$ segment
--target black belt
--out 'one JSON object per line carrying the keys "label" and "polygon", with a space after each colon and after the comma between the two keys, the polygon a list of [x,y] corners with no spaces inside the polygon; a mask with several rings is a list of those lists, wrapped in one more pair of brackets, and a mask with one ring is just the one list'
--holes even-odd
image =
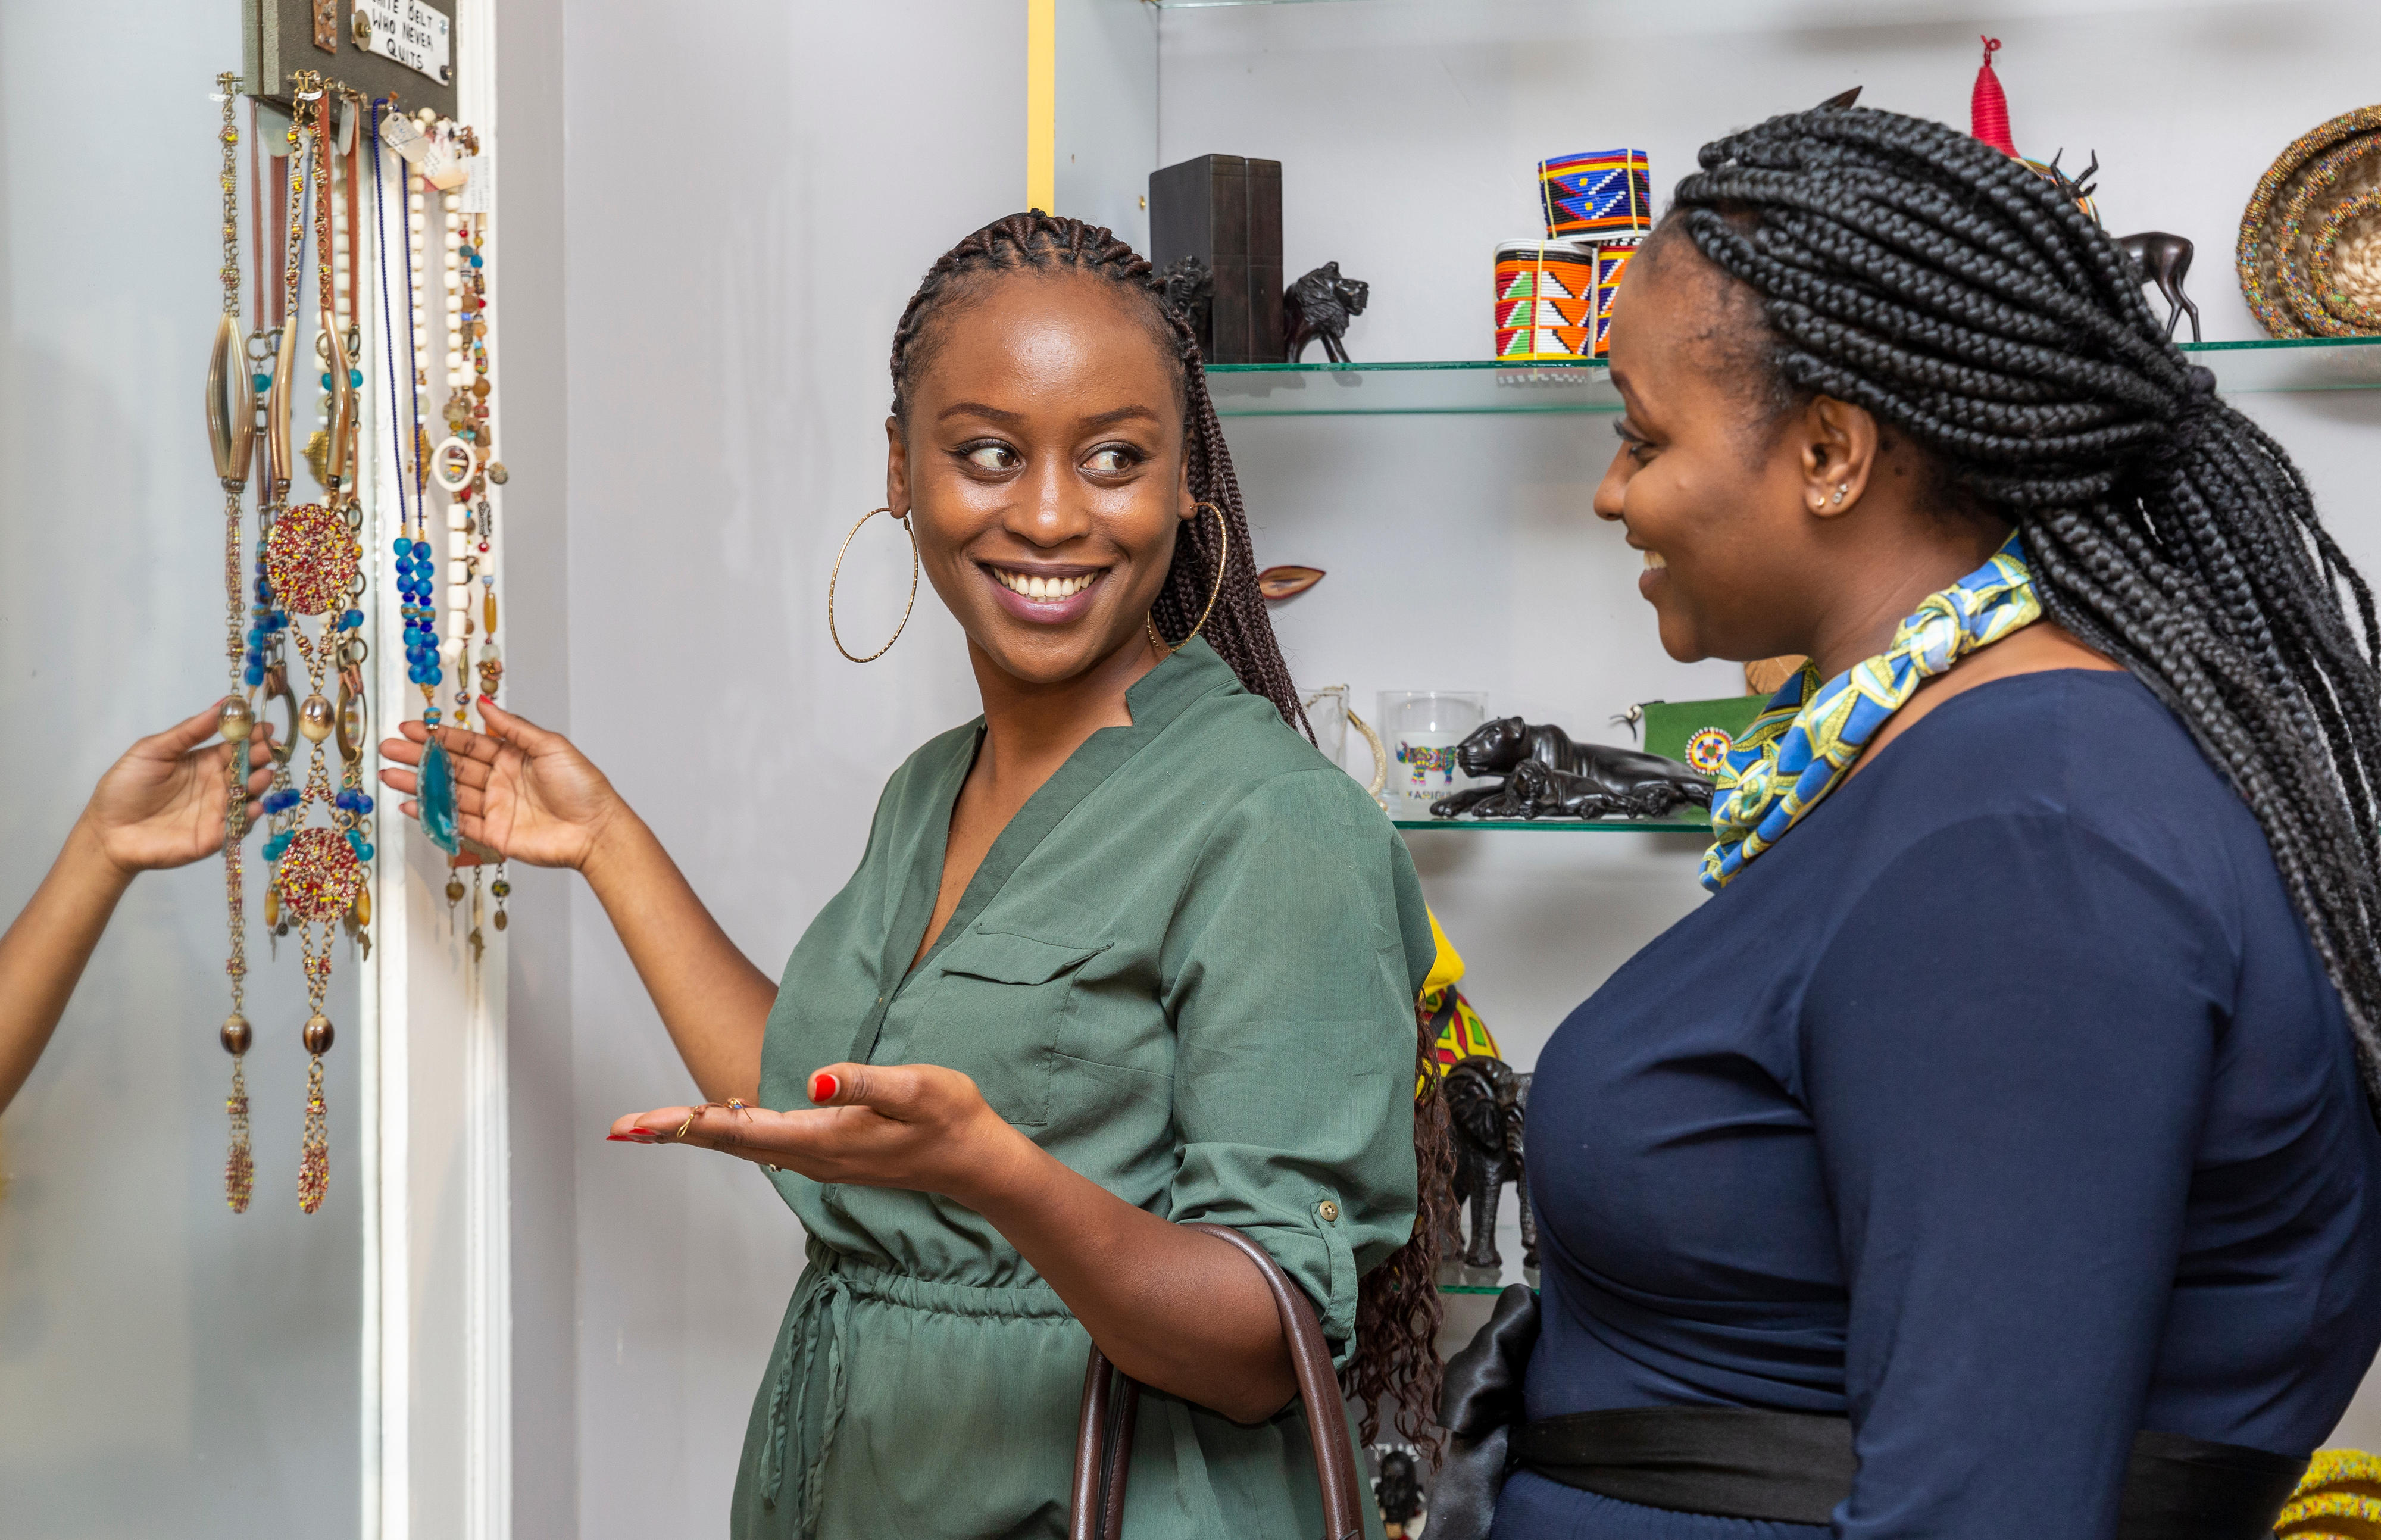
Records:
{"label": "black belt", "polygon": [[[1522,1467],[1555,1482],[1636,1505],[1675,1511],[1823,1526],[1850,1493],[1857,1466],[1850,1422],[1845,1418],[1741,1409],[1675,1407],[1613,1410],[1528,1422],[1520,1416],[1521,1380],[1537,1332],[1537,1302],[1532,1292],[1517,1285],[1504,1290],[1486,1326],[1447,1363],[1440,1421],[1449,1433],[1448,1449],[1433,1491],[1431,1540],[1479,1540],[1487,1535],[1507,1470]],[[2265,1540],[2309,1461],[2255,1449],[2145,1431],[2133,1440],[2115,1540]]]}
{"label": "black belt", "polygon": [[[1640,1506],[1702,1514],[1823,1526],[1851,1492],[1857,1464],[1850,1422],[1845,1418],[1741,1409],[1664,1407],[1593,1412],[1521,1424],[1512,1430],[1511,1456],[1520,1466],[1557,1483]],[[2308,1464],[2305,1460],[2163,1433],[2143,1432],[2134,1441],[2126,1474],[2116,1540],[2265,1540]]]}

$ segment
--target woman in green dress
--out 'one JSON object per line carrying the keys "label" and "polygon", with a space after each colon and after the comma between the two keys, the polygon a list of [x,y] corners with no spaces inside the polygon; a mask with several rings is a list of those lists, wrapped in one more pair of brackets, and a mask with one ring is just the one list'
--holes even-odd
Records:
{"label": "woman in green dress", "polygon": [[[1311,1451],[1274,1305],[1248,1260],[1188,1221],[1231,1225],[1258,1241],[1310,1295],[1352,1391],[1418,1412],[1432,1395],[1432,1224],[1416,1225],[1418,1143],[1435,1169],[1444,1123],[1417,1116],[1417,992],[1434,957],[1428,917],[1403,843],[1358,785],[1313,749],[1264,609],[1235,479],[1187,322],[1158,300],[1146,263],[1105,231],[1036,212],[979,230],[934,264],[893,343],[886,501],[966,636],[984,715],[926,743],[887,782],[857,873],[811,924],[775,985],[723,935],[645,825],[568,742],[482,702],[486,735],[446,729],[464,836],[511,859],[580,869],[604,903],[708,1105],[623,1117],[614,1139],[696,1144],[757,1163],[803,1224],[810,1254],[761,1380],[736,1484],[731,1534],[762,1539],[1061,1535],[1088,1343],[1143,1384],[1124,1532],[1143,1540],[1310,1536],[1321,1524]],[[422,729],[409,722],[385,755],[417,764]]]}

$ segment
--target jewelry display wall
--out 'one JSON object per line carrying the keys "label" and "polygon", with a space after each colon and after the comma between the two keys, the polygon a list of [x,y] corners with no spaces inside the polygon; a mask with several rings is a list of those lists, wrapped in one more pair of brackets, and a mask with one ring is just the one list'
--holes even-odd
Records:
{"label": "jewelry display wall", "polygon": [[[216,480],[225,499],[226,649],[232,688],[218,723],[234,753],[225,789],[225,874],[230,1008],[217,1033],[232,1061],[224,1192],[233,1213],[248,1211],[256,1172],[245,1057],[260,1036],[249,1019],[245,840],[254,832],[269,872],[261,896],[263,933],[271,943],[296,933],[309,1008],[297,1036],[310,1057],[298,1181],[301,1212],[319,1212],[330,1187],[324,1059],[337,1036],[328,999],[336,935],[344,929],[359,963],[372,959],[375,867],[370,686],[374,541],[389,550],[409,683],[420,691],[425,724],[470,727],[474,691],[494,699],[501,689],[495,492],[507,474],[494,451],[487,261],[494,202],[472,128],[297,71],[285,127],[270,104],[239,97],[238,75],[219,76],[224,301],[209,364],[205,411]],[[496,931],[508,924],[504,869],[488,884],[455,826],[452,770],[434,743],[422,775],[423,832],[446,858],[449,921],[469,894],[468,974],[484,959],[487,898]],[[366,369],[385,376],[388,457],[378,478],[366,472]],[[270,720],[271,776],[253,827],[246,814],[250,731]],[[243,328],[242,222],[254,250],[253,324]],[[313,501],[291,501],[300,462],[319,491]],[[311,426],[294,422],[301,397],[313,408]],[[238,149],[249,147],[245,217]]]}
{"label": "jewelry display wall", "polygon": [[[235,689],[220,712],[219,729],[234,749],[226,784],[225,860],[232,1007],[219,1035],[233,1062],[225,1197],[235,1214],[248,1210],[255,1174],[243,1061],[255,1034],[245,1015],[245,889],[242,858],[250,729],[275,703],[284,712],[271,740],[272,783],[259,804],[266,833],[259,852],[270,866],[263,918],[273,939],[298,930],[310,1011],[299,1035],[310,1057],[298,1187],[301,1212],[317,1213],[329,1189],[328,1130],[323,1061],[336,1035],[326,1008],[334,935],[343,926],[360,955],[369,956],[370,797],[362,790],[369,714],[363,678],[366,577],[360,537],[366,517],[355,483],[359,337],[337,295],[353,290],[354,128],[360,100],[309,72],[297,77],[283,153],[267,156],[271,177],[261,176],[251,105],[250,193],[257,241],[257,326],[240,342],[236,76],[220,76],[225,303],[210,363],[205,407],[217,478],[226,495],[226,642]],[[321,392],[305,458],[324,500],[291,506],[293,426],[309,234],[316,260],[311,336]],[[259,501],[252,568],[243,575],[241,493],[253,478]],[[293,650],[310,686],[301,703],[289,683]],[[244,588],[252,593],[244,636],[238,627]],[[337,790],[324,745],[336,738]],[[266,207],[275,214],[269,246],[263,237]],[[292,769],[305,743],[302,782]],[[337,704],[324,691],[336,679]]]}

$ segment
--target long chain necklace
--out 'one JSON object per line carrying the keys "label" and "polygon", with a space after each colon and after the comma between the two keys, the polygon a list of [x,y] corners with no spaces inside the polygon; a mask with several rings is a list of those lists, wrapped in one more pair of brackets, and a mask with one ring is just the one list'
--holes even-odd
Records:
{"label": "long chain necklace", "polygon": [[[494,641],[498,618],[491,485],[503,483],[505,468],[494,459],[487,334],[486,208],[466,208],[463,197],[451,190],[444,193],[444,284],[447,293],[446,369],[449,394],[443,412],[450,432],[433,457],[433,475],[451,496],[446,607],[454,629],[442,646],[457,675],[454,701],[457,722],[467,721],[471,694],[471,641],[476,615],[482,642],[477,662],[485,694],[494,695],[502,672],[501,653]],[[469,940],[475,966],[484,955],[482,867],[473,864]],[[448,131],[475,165],[480,150],[476,135],[470,128],[448,126]],[[496,885],[498,930],[507,923],[501,904],[511,889],[500,868]],[[451,876],[446,893],[451,906],[462,897],[458,879]]]}
{"label": "long chain necklace", "polygon": [[[306,667],[310,690],[294,724],[311,746],[302,791],[282,784],[267,796],[265,810],[284,820],[263,846],[280,913],[299,929],[311,1013],[301,1034],[310,1060],[299,1192],[301,1211],[316,1213],[328,1189],[328,1153],[323,1060],[336,1036],[324,1007],[331,968],[329,946],[336,925],[353,911],[372,853],[351,810],[335,805],[324,748],[342,715],[323,693],[325,672],[336,664],[344,674],[361,661],[348,642],[364,617],[351,602],[360,592],[360,511],[346,483],[354,397],[348,354],[336,329],[329,245],[329,97],[318,74],[302,71],[295,75],[288,196],[289,250],[284,270],[284,326],[269,414],[274,439],[274,514],[264,550],[270,597]],[[311,160],[314,188],[320,297],[318,353],[328,366],[333,399],[327,455],[329,503],[288,506],[288,413],[292,395]],[[320,801],[331,814],[331,827],[307,825],[307,811]],[[311,638],[297,620],[320,617],[321,636]]]}
{"label": "long chain necklace", "polygon": [[432,731],[419,767],[417,798],[422,828],[434,846],[451,858],[458,848],[452,769],[436,732],[442,715],[436,703],[436,689],[444,679],[435,579],[441,568],[431,543],[426,504],[431,453],[421,417],[421,396],[428,384],[424,363],[430,348],[426,238],[428,201],[434,191],[416,169],[431,145],[424,129],[436,116],[425,109],[421,128],[413,120],[392,115],[380,125],[385,139],[398,152],[404,167],[406,238],[404,254],[409,345],[405,420],[398,461],[409,469],[413,520],[412,535],[399,554],[400,592],[407,602],[405,636],[409,679],[423,694],[422,722]]}
{"label": "long chain necklace", "polygon": [[[393,425],[400,465],[410,467],[413,526],[397,546],[401,593],[406,605],[409,679],[422,691],[424,726],[470,726],[475,616],[482,641],[476,663],[483,691],[493,697],[503,676],[502,653],[496,642],[495,511],[489,489],[505,482],[505,467],[494,459],[487,339],[486,207],[466,208],[454,172],[481,152],[474,131],[424,110],[411,120],[390,113],[374,129],[406,165],[404,248],[410,362],[406,424]],[[418,800],[424,834],[451,859],[445,892],[451,911],[466,895],[457,860],[464,845],[457,826],[452,766],[433,731],[420,766]],[[483,955],[482,871],[473,863],[470,941],[475,966]],[[448,431],[433,446],[424,428],[425,394],[434,400]],[[500,866],[494,890],[499,931],[508,923],[503,905],[511,889]],[[432,483],[443,493],[444,530],[437,530],[427,514]],[[436,694],[451,668],[454,692],[444,713]],[[443,364],[444,393],[433,388],[432,370]],[[381,285],[385,306],[389,275],[384,267]],[[443,553],[430,543],[443,532]]]}
{"label": "long chain necklace", "polygon": [[[483,591],[482,644],[476,656],[480,693],[493,701],[499,694],[504,667],[497,634],[499,609],[496,589],[497,565],[494,488],[507,482],[506,467],[495,458],[490,411],[494,387],[487,345],[490,276],[486,267],[491,209],[483,202],[475,220],[467,216],[461,251],[470,267],[473,312],[470,328],[471,433],[482,479],[475,507],[478,538],[472,565]],[[490,890],[495,900],[494,926],[501,934],[509,924],[505,903],[511,891],[506,864],[500,861]],[[473,935],[477,954],[480,870],[474,869]]]}
{"label": "long chain necklace", "polygon": [[226,790],[224,856],[229,951],[226,967],[232,1006],[218,1036],[233,1061],[230,1091],[226,1103],[230,1130],[226,1166],[226,1202],[234,1213],[245,1213],[252,1194],[253,1165],[243,1062],[253,1035],[244,1013],[245,917],[242,850],[252,709],[240,691],[246,649],[241,622],[244,605],[241,564],[242,498],[253,453],[256,407],[240,325],[238,167],[239,131],[235,119],[240,77],[227,72],[216,79],[222,105],[221,169],[224,305],[212,356],[205,405],[218,481],[226,495],[226,651],[233,688],[219,715],[219,732],[232,745]]}
{"label": "long chain necklace", "polygon": [[[333,475],[327,488],[352,537],[360,534],[363,516],[351,480],[360,462],[357,393],[363,382],[357,356],[361,339],[351,320],[357,268],[352,232],[356,204],[356,153],[362,101],[351,92],[340,97],[340,148],[334,153],[326,97],[319,140],[324,173],[318,226],[322,262],[319,305],[324,323],[316,346],[324,361],[325,416],[337,438],[328,460]],[[360,610],[350,606],[341,617],[335,650],[340,691],[334,710],[334,737],[340,758],[339,788],[330,801],[333,822],[363,863],[374,855],[363,820],[375,805],[364,787],[364,754],[371,734],[363,666],[369,656]],[[363,882],[340,923],[362,959],[370,959],[370,881]],[[360,570],[348,585],[352,604],[359,604],[369,581]],[[346,471],[349,484],[343,495],[338,483]]]}

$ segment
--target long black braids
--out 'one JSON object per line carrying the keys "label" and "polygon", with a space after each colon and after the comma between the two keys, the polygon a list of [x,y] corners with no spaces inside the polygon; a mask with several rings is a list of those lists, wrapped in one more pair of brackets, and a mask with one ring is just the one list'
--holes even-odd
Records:
{"label": "long black braids", "polygon": [[[994,275],[1079,273],[1103,278],[1146,300],[1153,335],[1177,364],[1190,489],[1194,498],[1221,511],[1230,545],[1220,586],[1215,579],[1222,532],[1205,508],[1178,529],[1167,577],[1152,609],[1153,624],[1168,642],[1184,638],[1215,599],[1201,633],[1248,690],[1269,699],[1288,724],[1311,735],[1300,694],[1281,654],[1257,583],[1252,540],[1231,457],[1206,387],[1202,356],[1190,320],[1163,301],[1150,263],[1106,229],[1034,210],[1007,216],[968,236],[934,263],[903,312],[892,344],[893,413],[906,422],[912,385],[930,363],[936,338],[933,322],[943,306]],[[1441,1369],[1434,1343],[1442,1319],[1435,1278],[1441,1240],[1452,1213],[1453,1152],[1428,1024],[1417,1019],[1415,1151],[1422,1189],[1420,1215],[1410,1240],[1360,1281],[1356,1350],[1341,1377],[1345,1389],[1362,1404],[1362,1436],[1369,1442],[1378,1431],[1378,1407],[1387,1406],[1398,1429],[1431,1447]]]}
{"label": "long black braids", "polygon": [[2215,380],[2167,339],[2123,252],[2062,188],[1986,144],[1937,123],[1852,107],[1783,116],[1703,147],[1655,241],[1687,236],[1705,259],[1760,298],[1768,333],[1754,341],[1774,409],[1821,394],[1862,406],[1930,453],[1959,495],[1984,504],[2021,528],[2046,614],[2136,675],[2176,714],[2255,813],[2294,904],[2345,1003],[2369,1100],[2381,1105],[2381,635],[2371,591],[2317,518],[2304,480],[2276,441],[2215,394]]}

